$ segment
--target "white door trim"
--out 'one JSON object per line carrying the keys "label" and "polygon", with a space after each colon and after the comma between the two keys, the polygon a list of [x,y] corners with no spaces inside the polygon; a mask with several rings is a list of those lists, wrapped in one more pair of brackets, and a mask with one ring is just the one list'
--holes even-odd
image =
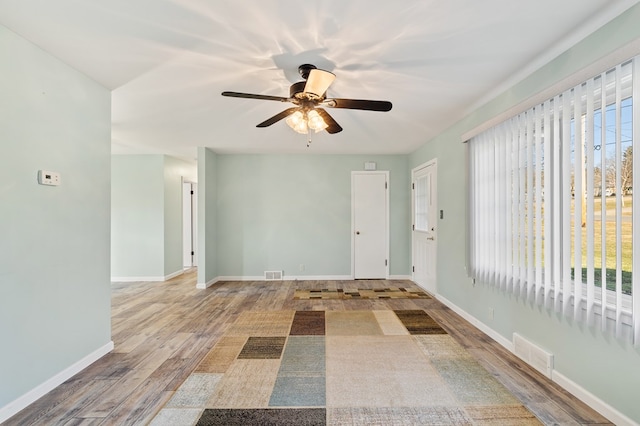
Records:
{"label": "white door trim", "polygon": [[351,174],[351,279],[355,279],[355,238],[356,234],[355,223],[355,201],[354,180],[356,175],[384,175],[386,184],[385,203],[385,248],[386,252],[385,254],[387,262],[385,268],[385,278],[389,280],[389,267],[390,265],[389,250],[390,241],[389,236],[389,192],[390,188],[389,179],[389,171],[352,171]]}

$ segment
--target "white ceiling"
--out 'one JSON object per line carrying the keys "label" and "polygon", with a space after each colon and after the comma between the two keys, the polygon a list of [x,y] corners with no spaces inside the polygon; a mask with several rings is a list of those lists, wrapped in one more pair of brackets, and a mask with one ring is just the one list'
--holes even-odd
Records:
{"label": "white ceiling", "polygon": [[[222,153],[353,153],[380,154],[409,153],[486,101],[536,69],[631,6],[639,0],[403,0],[399,1],[377,0],[263,0],[259,1],[209,0],[0,0],[0,23],[112,90],[113,153],[161,153],[193,159],[198,146],[206,146]],[[296,67],[305,62],[338,75],[327,97],[387,100],[393,102],[393,109],[387,113],[338,109],[328,110],[345,131],[331,136],[325,132],[314,135],[311,147],[306,148],[306,137],[290,130],[283,121],[265,129],[254,126],[291,105],[278,102],[221,97],[220,93],[226,90],[288,97],[288,85],[300,80]]]}

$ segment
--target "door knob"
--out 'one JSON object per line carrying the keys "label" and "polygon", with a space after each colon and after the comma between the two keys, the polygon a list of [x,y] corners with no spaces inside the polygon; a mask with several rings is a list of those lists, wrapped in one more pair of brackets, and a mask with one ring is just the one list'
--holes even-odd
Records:
{"label": "door knob", "polygon": [[436,239],[433,237],[428,237],[427,240],[432,240],[432,241]]}
{"label": "door knob", "polygon": [[356,235],[359,235],[361,233],[358,231],[356,231]]}

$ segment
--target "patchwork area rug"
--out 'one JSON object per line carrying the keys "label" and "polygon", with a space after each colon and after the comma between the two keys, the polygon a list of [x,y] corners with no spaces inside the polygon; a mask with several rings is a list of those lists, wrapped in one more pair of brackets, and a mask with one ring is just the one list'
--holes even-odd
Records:
{"label": "patchwork area rug", "polygon": [[535,425],[542,424],[521,403],[424,311],[418,310],[377,310],[373,311],[300,311],[244,312],[219,341],[153,420],[152,425],[490,425]]}
{"label": "patchwork area rug", "polygon": [[330,289],[310,290],[305,290],[299,289],[295,290],[294,299],[298,300],[315,299],[402,299],[406,298],[415,299],[431,299],[429,295],[419,290],[400,288],[385,288],[381,289],[358,289],[353,291],[341,289],[334,290]]}

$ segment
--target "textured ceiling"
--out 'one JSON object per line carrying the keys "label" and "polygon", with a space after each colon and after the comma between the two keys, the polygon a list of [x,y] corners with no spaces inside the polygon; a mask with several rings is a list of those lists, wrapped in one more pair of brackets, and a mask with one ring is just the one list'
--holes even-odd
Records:
{"label": "textured ceiling", "polygon": [[[206,146],[222,153],[351,153],[386,154],[411,152],[482,103],[491,98],[637,2],[630,0],[548,0],[526,1],[502,0],[406,0],[394,2],[378,0],[259,1],[181,0],[0,0],[0,23],[112,90],[113,153],[163,153],[185,158],[195,158],[197,146]],[[387,113],[338,109],[328,110],[345,131],[331,136],[325,132],[314,134],[310,149],[306,147],[306,136],[291,131],[283,121],[265,129],[254,126],[289,106],[285,103],[221,97],[220,93],[225,90],[287,96],[289,85],[300,80],[296,67],[305,62],[338,75],[327,96],[392,101],[393,109]]]}

